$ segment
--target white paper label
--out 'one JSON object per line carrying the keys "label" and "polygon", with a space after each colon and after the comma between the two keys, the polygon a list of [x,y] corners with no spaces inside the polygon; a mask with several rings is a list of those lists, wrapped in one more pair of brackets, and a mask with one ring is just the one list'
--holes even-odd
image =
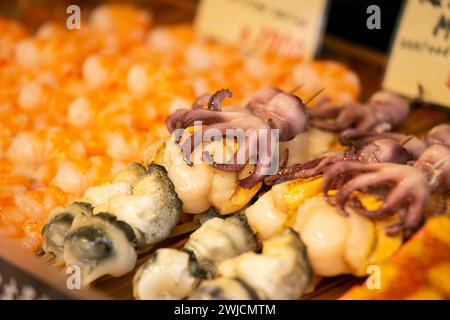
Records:
{"label": "white paper label", "polygon": [[224,42],[247,48],[272,52],[288,56],[303,57],[307,59],[313,58],[323,31],[323,23],[327,1],[321,0],[202,0],[199,5],[195,23],[197,31],[202,35]]}
{"label": "white paper label", "polygon": [[383,83],[383,88],[413,98],[421,98],[425,101],[444,106],[450,107],[450,0],[407,0],[400,22],[392,49]]}

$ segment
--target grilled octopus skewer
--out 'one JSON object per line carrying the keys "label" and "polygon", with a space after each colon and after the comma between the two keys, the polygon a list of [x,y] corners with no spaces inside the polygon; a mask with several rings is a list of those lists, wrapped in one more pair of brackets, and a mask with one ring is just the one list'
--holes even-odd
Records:
{"label": "grilled octopus skewer", "polygon": [[370,141],[362,145],[350,147],[346,152],[338,151],[333,151],[325,154],[317,158],[305,163],[296,165],[280,170],[277,174],[270,176],[265,179],[265,183],[268,185],[276,184],[291,180],[302,178],[304,179],[323,174],[330,165],[342,161],[356,161],[364,163],[392,162],[397,163],[406,163],[410,158],[408,151],[402,145],[391,139],[383,138]]}
{"label": "grilled octopus skewer", "polygon": [[[344,183],[338,188],[334,197],[334,204],[340,209],[342,213],[346,214],[346,204],[349,203],[356,211],[365,216],[373,218],[383,218],[392,215],[403,207],[407,207],[401,215],[401,222],[386,229],[388,234],[396,234],[402,231],[414,231],[421,225],[424,219],[424,206],[432,193],[444,194],[450,190],[450,147],[442,144],[436,144],[429,147],[416,162],[413,166],[391,163],[378,163],[366,164],[353,161],[342,161],[334,164],[328,168],[324,176],[324,193],[329,200],[328,192],[333,186],[336,178],[344,179]],[[356,197],[351,197],[353,191],[361,190],[366,191],[375,189],[383,191],[387,190],[386,200],[381,207],[375,210],[367,210]]]}
{"label": "grilled octopus skewer", "polygon": [[[268,87],[260,89],[245,107],[229,107],[224,109],[220,106],[224,98],[231,97],[231,92],[226,89],[220,90],[210,96],[206,106],[200,107],[205,103],[207,95],[197,100],[191,110],[177,110],[168,117],[166,125],[170,132],[177,134],[176,129],[186,129],[198,121],[202,121],[202,129],[197,130],[181,143],[184,161],[192,166],[191,153],[202,142],[204,137],[214,132],[215,138],[227,137],[240,139],[238,143],[238,151],[244,151],[244,163],[236,163],[236,156],[231,162],[223,164],[216,164],[208,153],[203,153],[205,162],[217,169],[228,171],[240,171],[249,159],[257,160],[254,172],[248,177],[239,180],[239,185],[246,188],[251,188],[263,180],[268,174],[266,169],[272,168],[275,159],[274,154],[270,151],[275,142],[272,137],[272,129],[278,130],[280,142],[291,140],[299,133],[303,132],[306,128],[308,116],[305,104],[297,96],[285,93],[275,88]],[[246,132],[244,139],[238,134]],[[256,154],[250,154],[252,150],[257,150]],[[266,150],[262,150],[264,146]]]}

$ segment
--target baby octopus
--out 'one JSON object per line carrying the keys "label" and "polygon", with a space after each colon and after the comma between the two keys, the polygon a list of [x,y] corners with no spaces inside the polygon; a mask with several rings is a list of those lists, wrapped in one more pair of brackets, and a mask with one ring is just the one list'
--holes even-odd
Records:
{"label": "baby octopus", "polygon": [[[324,194],[331,203],[328,191],[335,186],[335,180],[340,179],[340,184],[334,196],[334,203],[343,214],[347,214],[345,207],[347,203],[360,214],[375,219],[391,216],[401,208],[405,206],[405,211],[401,212],[400,222],[387,228],[386,233],[392,235],[404,231],[415,231],[422,223],[424,219],[424,206],[432,193],[445,194],[450,190],[450,147],[442,144],[434,144],[428,148],[412,166],[398,163],[373,163],[367,164],[354,161],[341,161],[334,164],[327,169],[324,176]],[[368,191],[367,190],[387,192],[384,203],[377,210],[367,210],[356,197],[351,197],[352,193],[358,190]]]}
{"label": "baby octopus", "polygon": [[[256,164],[255,169],[251,175],[239,181],[239,185],[245,188],[251,188],[263,180],[269,170],[276,161],[286,163],[287,153],[285,151],[281,159],[277,159],[278,152],[270,152],[275,145],[275,137],[272,133],[272,129],[278,129],[279,138],[280,142],[292,140],[298,133],[305,131],[308,120],[308,113],[305,105],[301,99],[296,96],[271,87],[259,89],[245,107],[233,107],[221,108],[222,101],[233,94],[227,89],[220,90],[210,96],[204,95],[197,99],[190,110],[177,110],[168,117],[166,125],[170,133],[174,133],[175,137],[179,142],[183,152],[183,159],[187,164],[192,165],[191,152],[204,141],[224,137],[236,139],[238,147],[231,160],[225,163],[216,163],[211,154],[203,151],[203,160],[211,166],[219,170],[235,172],[242,170],[251,159]],[[197,121],[202,121],[202,128],[191,134],[188,138],[181,142],[181,132],[176,129],[185,129],[193,125]]]}
{"label": "baby octopus", "polygon": [[425,143],[428,145],[439,144],[443,144],[449,146],[450,144],[450,124],[443,124],[436,126],[428,132],[428,133],[425,138]]}
{"label": "baby octopus", "polygon": [[364,104],[354,102],[340,105],[325,105],[316,107],[311,110],[311,119],[310,124],[315,127],[329,131],[340,132],[340,140],[345,141],[366,132],[377,132],[379,133],[389,131],[403,122],[409,113],[410,108],[408,102],[404,99],[388,92],[381,91],[372,95],[368,102]]}
{"label": "baby octopus", "polygon": [[406,163],[410,158],[408,150],[394,140],[387,138],[381,138],[359,144],[356,144],[344,151],[333,151],[326,153],[319,157],[308,162],[281,169],[277,174],[265,178],[265,182],[268,186],[299,178],[306,179],[323,174],[331,165],[341,161],[357,161],[361,163],[379,163],[383,162]]}

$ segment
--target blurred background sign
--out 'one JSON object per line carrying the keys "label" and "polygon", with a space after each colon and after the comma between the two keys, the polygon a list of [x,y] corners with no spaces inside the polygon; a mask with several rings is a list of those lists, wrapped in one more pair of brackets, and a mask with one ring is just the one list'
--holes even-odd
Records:
{"label": "blurred background sign", "polygon": [[418,98],[424,101],[444,106],[450,107],[450,0],[410,0],[405,2],[403,14],[400,19],[396,36],[391,51],[383,83],[383,88],[412,98]]}
{"label": "blurred background sign", "polygon": [[265,0],[202,0],[199,4],[195,21],[195,25],[199,34],[224,42],[248,48],[272,52],[288,56],[304,57],[309,60],[314,57],[323,33],[327,0],[285,0],[281,1]]}

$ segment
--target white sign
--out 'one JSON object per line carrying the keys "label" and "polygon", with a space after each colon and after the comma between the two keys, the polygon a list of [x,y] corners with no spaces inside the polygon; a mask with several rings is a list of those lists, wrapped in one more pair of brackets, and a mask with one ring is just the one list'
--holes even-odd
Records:
{"label": "white sign", "polygon": [[413,98],[421,98],[425,101],[444,106],[450,107],[450,0],[407,0],[405,5],[391,52],[382,88]]}
{"label": "white sign", "polygon": [[197,31],[202,35],[224,42],[247,48],[272,52],[288,56],[303,57],[307,59],[313,59],[323,32],[324,18],[327,4],[327,0],[202,0],[199,5],[195,23]]}

